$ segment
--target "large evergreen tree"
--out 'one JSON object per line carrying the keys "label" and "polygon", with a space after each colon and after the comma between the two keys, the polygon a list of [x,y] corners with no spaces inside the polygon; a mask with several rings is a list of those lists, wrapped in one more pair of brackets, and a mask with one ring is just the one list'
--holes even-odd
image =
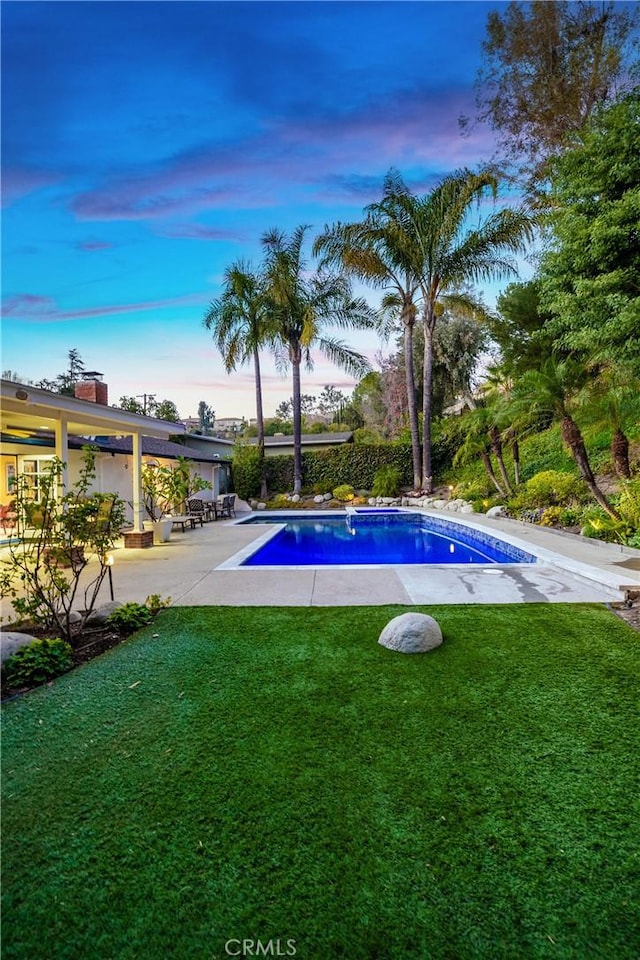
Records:
{"label": "large evergreen tree", "polygon": [[542,304],[553,314],[551,329],[563,347],[577,352],[590,364],[603,361],[628,363],[640,372],[640,198],[640,88],[614,106],[596,115],[581,136],[581,144],[556,160],[553,168],[552,193],[553,209],[549,217],[552,245],[541,263]]}

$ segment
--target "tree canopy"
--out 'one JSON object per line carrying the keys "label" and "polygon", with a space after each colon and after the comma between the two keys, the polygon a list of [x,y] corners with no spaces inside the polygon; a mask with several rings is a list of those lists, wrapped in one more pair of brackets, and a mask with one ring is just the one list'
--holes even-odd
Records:
{"label": "tree canopy", "polygon": [[573,136],[582,128],[599,105],[610,103],[631,83],[630,75],[637,47],[638,11],[612,2],[569,2],[557,0],[529,3],[511,2],[499,11],[489,12],[483,51],[484,62],[476,81],[476,101],[479,120],[489,123],[498,136],[498,160],[516,167],[525,180],[531,183],[546,175],[546,161],[566,148]]}
{"label": "tree canopy", "polygon": [[549,217],[552,234],[552,246],[541,261],[542,303],[553,315],[551,329],[562,346],[596,362],[611,361],[630,364],[640,370],[640,293],[638,283],[640,270],[640,87],[617,104],[596,114],[581,137],[581,144],[554,161],[552,194],[553,210]]}

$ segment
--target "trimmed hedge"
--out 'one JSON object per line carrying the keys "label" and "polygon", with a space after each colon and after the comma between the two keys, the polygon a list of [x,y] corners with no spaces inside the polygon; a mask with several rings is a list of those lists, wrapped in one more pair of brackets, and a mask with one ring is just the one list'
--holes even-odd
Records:
{"label": "trimmed hedge", "polygon": [[[409,444],[347,444],[317,452],[302,452],[303,483],[305,487],[317,487],[329,491],[343,484],[349,484],[357,489],[372,490],[377,471],[382,467],[393,466],[399,471],[401,486],[411,487],[413,483],[412,450]],[[293,455],[280,455],[266,458],[265,463],[268,489],[273,492],[283,492],[293,489]],[[435,474],[443,469],[448,451],[444,444],[435,443],[432,452]]]}

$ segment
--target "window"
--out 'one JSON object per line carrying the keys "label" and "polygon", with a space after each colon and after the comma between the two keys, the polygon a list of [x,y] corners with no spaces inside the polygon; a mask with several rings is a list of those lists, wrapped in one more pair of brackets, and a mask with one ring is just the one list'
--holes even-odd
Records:
{"label": "window", "polygon": [[19,469],[26,479],[26,486],[29,498],[39,502],[41,498],[41,479],[48,474],[52,458],[38,458],[28,459],[24,458],[21,463]]}

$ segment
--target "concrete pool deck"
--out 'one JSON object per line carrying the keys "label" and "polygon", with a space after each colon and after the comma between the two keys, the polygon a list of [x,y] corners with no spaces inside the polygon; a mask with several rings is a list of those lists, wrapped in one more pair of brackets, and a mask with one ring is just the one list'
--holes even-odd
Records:
{"label": "concrete pool deck", "polygon": [[[310,568],[306,567],[271,569],[250,568],[218,569],[265,532],[263,527],[230,521],[216,521],[186,532],[174,531],[169,542],[146,550],[121,548],[114,550],[113,583],[116,600],[143,602],[150,593],[172,598],[173,605],[338,606],[396,604],[406,605],[541,602],[613,602],[623,600],[627,591],[640,592],[640,551],[587,539],[505,519],[490,519],[482,515],[458,515],[443,511],[424,510],[419,512],[473,525],[539,555],[537,564],[486,565]],[[110,599],[107,580],[101,588],[101,601]],[[1,613],[7,619],[12,610],[4,600]],[[238,521],[249,515],[238,513]]]}

